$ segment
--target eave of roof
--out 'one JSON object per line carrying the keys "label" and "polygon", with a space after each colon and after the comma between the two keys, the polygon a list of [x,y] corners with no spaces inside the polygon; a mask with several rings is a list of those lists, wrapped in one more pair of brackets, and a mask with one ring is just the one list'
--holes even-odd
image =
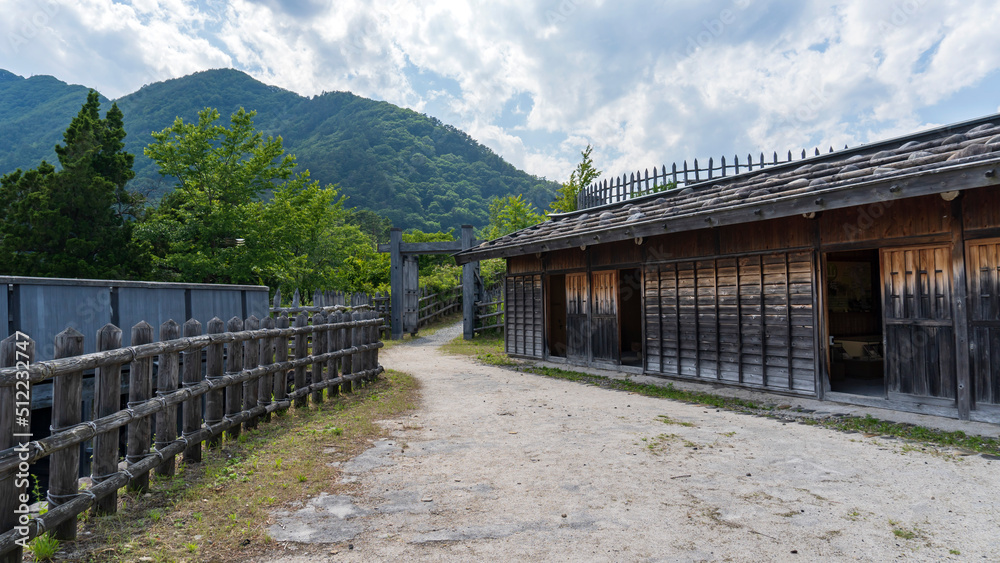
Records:
{"label": "eave of roof", "polygon": [[998,184],[997,169],[1000,164],[1000,128],[987,121],[1000,116],[990,116],[849,150],[691,185],[681,190],[653,194],[632,200],[556,216],[547,221],[454,255],[459,263],[490,258],[514,256],[718,226],[746,223],[951,191],[957,191]]}

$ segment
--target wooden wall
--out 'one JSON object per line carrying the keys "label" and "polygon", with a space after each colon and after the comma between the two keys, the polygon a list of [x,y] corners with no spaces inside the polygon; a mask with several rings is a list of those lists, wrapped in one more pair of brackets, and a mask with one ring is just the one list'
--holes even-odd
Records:
{"label": "wooden wall", "polygon": [[543,353],[544,316],[542,298],[542,277],[539,273],[530,275],[508,275],[506,279],[505,296],[505,347],[507,353],[522,356],[541,357]]}
{"label": "wooden wall", "polygon": [[542,272],[544,268],[543,263],[541,259],[532,254],[530,255],[515,256],[508,259],[507,264],[507,271],[512,274],[535,273]]}
{"label": "wooden wall", "polygon": [[805,251],[647,265],[645,274],[646,332],[646,371],[702,380],[727,382],[811,395],[815,393],[813,283],[813,252]]}
{"label": "wooden wall", "polygon": [[988,188],[973,189],[963,193],[962,198],[963,215],[965,222],[966,231],[1000,228],[1000,191]]}
{"label": "wooden wall", "polygon": [[878,245],[887,239],[897,239],[937,235],[950,238],[951,203],[936,195],[923,197],[884,202],[843,209],[825,211],[818,215],[822,244],[829,245],[869,242]]}

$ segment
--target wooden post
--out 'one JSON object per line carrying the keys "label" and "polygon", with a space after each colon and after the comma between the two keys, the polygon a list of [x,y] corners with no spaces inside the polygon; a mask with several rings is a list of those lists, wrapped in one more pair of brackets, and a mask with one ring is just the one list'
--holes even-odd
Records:
{"label": "wooden post", "polygon": [[[274,374],[273,386],[273,401],[283,401],[287,395],[288,384],[287,381],[287,372],[282,370]],[[275,341],[275,363],[281,363],[288,361],[288,336],[278,336]],[[289,328],[289,320],[287,316],[283,314],[277,320],[276,324],[278,329]]]}
{"label": "wooden post", "polygon": [[[129,384],[129,408],[149,400],[151,396],[152,378],[152,363],[151,358],[140,358],[132,361],[130,365]],[[126,462],[131,466],[141,461],[149,454],[151,442],[151,420],[147,417],[129,422],[127,433],[128,437]],[[131,342],[133,346],[153,342],[153,328],[146,321],[141,321],[131,328]],[[148,471],[134,476],[126,486],[129,491],[145,492],[148,488],[149,482]]]}
{"label": "wooden post", "polygon": [[[322,355],[326,349],[326,332],[321,330],[326,323],[326,317],[321,311],[313,315],[312,322],[314,329],[312,337],[312,346],[311,355]],[[311,382],[315,383],[324,381],[323,370],[325,362],[321,361],[317,361],[313,364]],[[321,389],[313,392],[312,397],[314,403],[319,404],[323,402],[323,390]]]}
{"label": "wooden post", "polygon": [[[357,347],[363,344],[364,338],[364,331],[363,327],[356,326],[351,329],[351,347]],[[357,352],[351,355],[352,361],[352,373],[356,374],[364,371],[364,353]],[[351,315],[351,320],[356,322],[362,320],[362,313],[356,312]],[[364,382],[363,378],[360,382]]]}
{"label": "wooden post", "polygon": [[[202,412],[202,397],[197,397],[184,402],[182,408],[183,425],[182,430],[184,436],[188,436],[201,428]],[[183,355],[183,386],[191,386],[201,381],[202,349],[185,351]],[[186,445],[183,456],[184,463],[196,463],[202,460],[201,442]],[[185,322],[183,326],[183,337],[189,337],[200,336],[202,332],[202,326],[200,322],[192,318]]]}
{"label": "wooden post", "polygon": [[[354,383],[352,378],[353,368],[352,358],[349,353],[341,357],[341,372],[343,375],[344,381],[341,386],[341,393],[351,393],[354,389]],[[341,328],[340,349],[349,349],[352,345],[352,332],[351,328]],[[341,315],[341,321],[345,323],[351,321],[351,313],[345,313]]]}
{"label": "wooden post", "polygon": [[957,404],[958,412],[960,420],[969,420],[972,403],[971,387],[973,383],[971,378],[967,294],[964,229],[961,197],[952,201],[951,227],[952,235],[952,246],[953,304],[953,312],[957,389]]}
{"label": "wooden post", "polygon": [[[157,396],[163,396],[174,392],[178,386],[179,364],[179,352],[160,354],[157,378]],[[177,439],[177,407],[171,407],[156,414],[155,431],[155,447],[158,452]],[[180,326],[171,319],[161,324],[160,331],[160,341],[164,342],[180,338]],[[166,458],[156,469],[155,474],[162,476],[173,476],[175,472],[175,457]]]}
{"label": "wooden post", "polygon": [[[243,383],[228,385],[225,389],[225,417],[231,417],[237,415],[243,410]],[[236,373],[243,370],[244,341],[227,343],[228,352],[226,356],[226,366],[225,373]],[[227,322],[227,331],[233,333],[242,332],[244,325],[241,319],[235,316]],[[237,424],[230,427],[227,431],[228,438],[234,440],[239,438],[241,426]]]}
{"label": "wooden post", "polygon": [[[243,364],[246,369],[251,369],[259,365],[260,353],[260,346],[259,341],[255,339],[246,342],[244,348],[244,360]],[[258,380],[249,380],[243,384],[244,402],[246,410],[252,409],[258,404],[259,392],[259,384]],[[254,331],[260,329],[260,320],[252,314],[246,321],[244,326],[246,330]],[[258,421],[257,417],[251,417],[244,422],[244,429],[249,430],[256,427]]]}
{"label": "wooden post", "polygon": [[403,338],[403,295],[404,291],[403,282],[403,261],[401,252],[402,232],[401,228],[391,228],[390,233],[390,290],[391,339],[397,340]]}
{"label": "wooden post", "polygon": [[[463,339],[468,340],[473,340],[475,328],[476,275],[479,262],[470,262],[463,265],[462,272],[463,326]],[[473,227],[469,225],[462,225],[461,236],[462,249],[466,250],[472,248],[473,238]]]}
{"label": "wooden post", "polygon": [[[265,407],[271,403],[273,393],[274,393],[274,374],[268,374],[261,377],[258,383],[258,399],[257,404]],[[261,339],[259,343],[259,365],[266,366],[273,364],[274,352],[274,338],[269,336]],[[275,328],[275,320],[271,317],[266,317],[263,321],[263,328],[269,330]],[[266,413],[263,418],[265,422],[269,422],[271,418],[271,413]]]}
{"label": "wooden post", "polygon": [[[210,427],[222,421],[224,414],[224,389],[213,389],[205,394],[205,423]],[[205,380],[212,381],[223,376],[224,365],[223,361],[224,345],[220,344],[211,344],[207,348]],[[217,317],[213,317],[209,322],[207,328],[207,334],[219,334],[225,331],[224,321]],[[215,448],[221,445],[222,438],[221,434],[213,434],[207,441],[208,448]]]}
{"label": "wooden post", "polygon": [[[94,418],[97,419],[114,414],[120,410],[121,381],[121,364],[116,364],[96,369],[95,375]],[[120,429],[116,429],[94,436],[93,457],[91,465],[91,476],[93,484],[97,485],[109,478],[117,472]],[[113,324],[108,323],[97,332],[97,351],[101,352],[120,348],[122,341],[122,331]],[[96,500],[92,513],[98,516],[116,513],[117,507],[117,491],[113,491],[106,496]]]}
{"label": "wooden post", "polygon": [[[51,433],[55,434],[82,422],[82,371],[76,371],[65,375],[55,376],[53,383],[52,422]],[[78,477],[80,453],[80,446],[76,445],[53,453],[50,458],[49,488],[47,494],[50,507],[55,507],[73,500],[79,492]],[[54,359],[69,358],[83,354],[84,336],[74,328],[69,327],[55,337]],[[77,534],[77,518],[72,518],[56,526],[53,530],[54,537],[60,540],[75,541]]]}
{"label": "wooden post", "polygon": [[[339,348],[339,329],[333,329],[327,332],[326,340],[328,353],[336,352]],[[338,376],[338,367],[339,363],[337,359],[333,358],[327,361],[327,379],[336,379]],[[327,319],[330,324],[335,324],[340,322],[340,314],[331,312]],[[339,393],[340,386],[336,385],[328,388],[328,397],[333,397]]]}
{"label": "wooden post", "polygon": [[[17,405],[17,391],[25,391],[23,384],[9,387],[0,387],[0,442],[0,451],[13,447],[19,448],[31,441],[30,422],[30,405]],[[0,531],[7,531],[18,525],[19,515],[14,511],[20,511],[26,500],[27,467],[23,466],[0,474]],[[0,367],[15,367],[20,362],[28,366],[34,359],[35,342],[18,332],[0,342]],[[0,563],[21,563],[23,556],[23,549],[18,547],[0,556]]]}
{"label": "wooden post", "polygon": [[[295,359],[302,359],[308,357],[308,335],[304,333],[294,335],[294,355]],[[294,369],[294,385],[296,391],[306,387],[306,368],[303,364]],[[309,323],[308,316],[304,313],[299,313],[296,318],[295,323],[295,327],[306,327]],[[295,408],[305,408],[308,403],[308,396],[299,396],[294,401]]]}

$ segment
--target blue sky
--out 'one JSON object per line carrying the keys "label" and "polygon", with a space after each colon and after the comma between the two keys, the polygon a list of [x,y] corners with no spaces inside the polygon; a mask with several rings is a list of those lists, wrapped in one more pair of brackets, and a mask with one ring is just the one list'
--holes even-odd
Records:
{"label": "blue sky", "polygon": [[211,68],[234,67],[264,81],[308,96],[341,89],[417,110],[458,126],[523,170],[555,180],[565,181],[587,142],[594,145],[594,160],[607,176],[684,159],[861,144],[932,126],[995,113],[1000,109],[1000,11],[994,0],[799,1],[757,0],[650,0],[642,2],[609,2],[601,0],[425,0],[196,0],[38,0],[0,0],[0,66],[21,75],[50,74],[64,81],[92,86],[114,99],[146,84]]}

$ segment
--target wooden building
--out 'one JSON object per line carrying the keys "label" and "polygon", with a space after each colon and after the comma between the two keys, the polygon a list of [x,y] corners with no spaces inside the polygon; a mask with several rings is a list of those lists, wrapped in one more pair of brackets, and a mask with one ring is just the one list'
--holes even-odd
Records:
{"label": "wooden building", "polygon": [[737,174],[689,183],[685,187],[586,208],[477,246],[456,256],[460,263],[499,256],[507,259],[506,348],[511,355],[660,376],[759,389],[771,392],[1000,423],[1000,141],[1000,116],[992,116],[891,140]]}

